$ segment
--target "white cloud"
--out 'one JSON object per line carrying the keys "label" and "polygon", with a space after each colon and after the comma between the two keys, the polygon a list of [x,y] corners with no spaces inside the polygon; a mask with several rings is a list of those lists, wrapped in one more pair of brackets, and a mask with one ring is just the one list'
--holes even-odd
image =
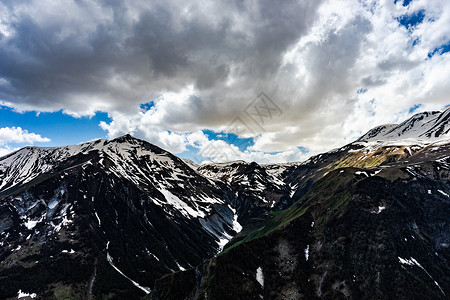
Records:
{"label": "white cloud", "polygon": [[212,161],[217,162],[223,162],[239,160],[250,161],[248,162],[254,161],[260,163],[279,163],[288,162],[303,161],[310,157],[314,153],[304,152],[297,148],[295,148],[275,153],[269,153],[261,151],[248,150],[242,151],[237,147],[222,140],[212,140],[203,144],[199,148],[198,156],[195,159],[197,163]]}
{"label": "white cloud", "polygon": [[7,146],[3,147],[0,147],[0,157],[2,157],[19,149],[20,148],[11,148]]}
{"label": "white cloud", "polygon": [[[170,97],[160,97],[151,111],[145,112],[140,119],[141,129],[155,127],[178,132],[183,132],[205,128],[222,131],[235,116],[241,116],[244,108],[258,94],[258,89],[273,91],[270,95],[283,110],[283,115],[263,131],[255,126],[251,127],[257,134],[252,151],[284,151],[300,146],[307,147],[314,153],[336,147],[353,140],[371,128],[382,123],[402,121],[410,115],[409,108],[420,103],[423,109],[440,109],[447,104],[450,90],[447,80],[450,70],[450,54],[436,55],[428,59],[428,52],[448,38],[447,26],[436,26],[449,17],[450,5],[446,2],[413,1],[408,8],[388,2],[360,1],[327,1],[320,7],[316,21],[312,22],[307,34],[302,35],[294,46],[285,50],[281,66],[265,81],[249,84],[248,78],[239,78],[238,69],[230,68],[230,76],[237,78],[229,85],[216,85],[214,90],[196,90],[191,86],[181,89],[176,93],[170,93]],[[411,31],[400,25],[397,18],[424,8],[428,17]],[[418,38],[421,42],[413,46],[413,40]],[[428,37],[431,29],[433,38]],[[365,93],[356,93],[363,89]],[[427,18],[434,18],[433,23]]]}
{"label": "white cloud", "polygon": [[[26,130],[19,127],[4,127],[0,129],[0,146],[2,146],[13,143],[17,144],[20,143],[28,143],[32,144],[36,142],[50,142],[50,139],[47,138],[35,133],[31,133]],[[5,149],[9,149],[8,147]],[[7,150],[2,150],[5,151]]]}
{"label": "white cloud", "polygon": [[[191,146],[204,147],[207,138],[200,130],[224,131],[236,117],[242,118],[254,134],[256,144],[237,156],[259,161],[301,159],[306,156],[298,147],[307,147],[310,154],[328,150],[352,141],[376,125],[401,121],[409,116],[411,107],[421,103],[421,110],[439,110],[449,103],[450,52],[427,57],[433,50],[450,41],[450,2],[446,0],[415,0],[405,7],[400,2],[367,0],[287,1],[280,3],[265,0],[248,2],[235,1],[213,2],[203,5],[187,1],[125,1],[103,4],[96,1],[72,2],[67,6],[49,1],[34,1],[1,4],[0,47],[5,49],[0,60],[0,103],[21,110],[53,111],[61,109],[74,116],[92,115],[97,111],[107,112],[113,121],[99,124],[112,137],[127,133],[146,139],[175,153],[181,153]],[[282,114],[261,129],[243,110],[263,90],[282,109]],[[397,19],[424,10],[424,22],[407,29]],[[214,141],[231,157],[235,148]],[[144,112],[138,105],[151,101],[154,105]]]}
{"label": "white cloud", "polygon": [[[306,152],[294,147],[284,151],[279,151],[275,153],[267,153],[268,150],[262,151],[252,147],[242,152],[237,146],[230,144],[224,140],[210,140],[206,134],[199,130],[194,132],[180,133],[165,131],[156,126],[148,125],[144,119],[149,117],[148,112],[139,114],[139,118],[129,118],[122,115],[114,117],[114,121],[111,124],[101,123],[102,128],[108,131],[110,139],[127,133],[131,133],[135,136],[146,140],[173,153],[178,154],[186,151],[188,146],[192,147],[189,157],[197,163],[212,161],[221,162],[237,160],[254,161],[261,163],[272,163],[283,162],[302,161],[319,152]],[[324,151],[329,150],[324,148]]]}

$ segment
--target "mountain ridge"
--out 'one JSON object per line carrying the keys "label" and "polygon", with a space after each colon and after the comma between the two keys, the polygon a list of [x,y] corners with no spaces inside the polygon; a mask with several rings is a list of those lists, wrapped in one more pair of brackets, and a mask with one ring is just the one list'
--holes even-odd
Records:
{"label": "mountain ridge", "polygon": [[[144,286],[152,286],[152,281],[164,274],[199,264],[203,258],[214,256],[240,227],[235,212],[228,202],[227,193],[214,182],[199,175],[179,158],[146,142],[125,136],[109,142],[102,140],[67,148],[25,148],[5,158],[8,163],[15,156],[19,157],[12,168],[6,168],[4,159],[0,161],[1,166],[0,182],[3,188],[0,198],[0,218],[2,222],[2,246],[0,258],[11,266],[5,269],[0,267],[0,274],[11,273],[11,268],[16,268],[20,274],[39,269],[39,264],[22,266],[24,261],[30,261],[29,251],[38,251],[39,260],[55,261],[55,265],[51,264],[52,274],[57,274],[58,265],[67,265],[71,260],[63,262],[64,258],[74,250],[73,259],[83,268],[96,265],[95,270],[80,272],[85,274],[102,272],[118,278],[108,285],[105,276],[96,279],[103,282],[99,285],[94,285],[94,292],[102,294],[114,285],[123,296],[150,291]],[[0,295],[10,295],[18,292],[9,290],[16,285],[1,284]],[[56,279],[49,278],[47,283],[44,278],[36,281],[41,283],[38,294],[53,292],[41,290]],[[140,290],[135,291],[130,287],[124,289],[120,276]],[[16,278],[17,282],[23,284],[19,289],[26,291],[29,285]],[[143,276],[147,270],[154,270],[147,276]],[[135,245],[131,249],[127,244]],[[67,281],[70,277],[60,279]]]}
{"label": "mountain ridge", "polygon": [[434,142],[444,138],[450,138],[448,134],[450,130],[450,108],[445,109],[447,110],[439,111],[422,112],[416,114],[399,124],[389,124],[381,125],[371,129],[365,134],[355,141],[358,142],[368,142],[372,141],[393,142],[404,142],[408,140],[411,142]]}
{"label": "mountain ridge", "polygon": [[[357,141],[313,157],[304,162],[284,164],[262,164],[240,161],[195,165],[143,140],[126,135],[108,141],[102,139],[65,147],[27,147],[0,158],[0,279],[0,296],[14,297],[18,290],[57,300],[66,289],[71,297],[109,297],[109,291],[114,290],[112,297],[137,299],[151,292],[162,299],[160,292],[173,286],[166,282],[179,276],[208,290],[197,277],[208,278],[217,271],[204,270],[225,257],[237,258],[232,253],[248,253],[241,249],[252,249],[258,258],[258,251],[247,245],[258,244],[274,232],[289,239],[310,226],[312,219],[308,217],[292,232],[284,232],[284,228],[301,217],[312,208],[303,207],[302,203],[313,203],[317,208],[313,214],[314,219],[321,214],[332,218],[338,226],[350,226],[333,213],[348,214],[347,203],[353,203],[345,189],[355,189],[371,198],[377,198],[366,185],[362,190],[358,182],[372,182],[380,185],[404,181],[418,189],[418,199],[432,193],[431,199],[442,202],[443,215],[448,204],[445,194],[450,194],[448,183],[450,144],[446,139],[448,114],[436,113],[420,119],[420,115],[399,124],[415,135],[437,130],[443,134],[429,138],[427,143],[401,145],[395,142]],[[387,209],[383,199],[367,208],[357,194],[357,206],[375,216]],[[331,202],[323,201],[310,193],[321,194],[327,187],[346,199],[342,204],[330,191]],[[398,190],[397,197],[407,192],[406,185],[394,185]],[[402,251],[403,266],[415,263]],[[424,217],[427,228],[443,227]],[[321,294],[336,296],[327,284]],[[262,295],[257,280],[251,291]],[[447,248],[439,246],[443,259],[447,259]],[[425,189],[414,185],[414,180],[423,180]],[[426,202],[430,213],[437,209],[432,202]],[[304,255],[303,243],[299,246],[297,255]],[[347,182],[343,187],[339,182],[344,173]],[[264,267],[261,272],[269,280],[271,276]],[[413,257],[427,262],[421,253]],[[446,276],[446,269],[439,264],[440,272]],[[251,274],[256,271],[243,268],[244,273]],[[447,292],[447,286],[440,282],[442,291]],[[39,262],[49,265],[46,272]],[[74,274],[69,275],[61,270],[72,270]],[[445,230],[441,228],[443,240],[445,244]],[[285,246],[271,240],[271,245]],[[48,272],[41,278],[33,275]],[[389,133],[400,125],[392,125]],[[243,267],[229,262],[231,267]],[[424,266],[428,273],[434,269]],[[420,246],[431,249],[428,243]],[[318,285],[317,277],[311,278]],[[429,282],[422,278],[422,285]]]}
{"label": "mountain ridge", "polygon": [[[285,169],[281,172],[285,185],[291,188],[293,205],[287,209],[277,213],[256,228],[232,240],[223,252],[191,271],[169,274],[158,280],[152,293],[154,299],[307,299],[447,299],[450,292],[450,230],[450,143],[444,135],[428,139],[376,141],[356,141],[334,150],[314,156],[304,162],[285,165]],[[446,126],[448,113],[433,117],[433,126],[428,126],[430,121],[421,122],[421,113],[400,124],[403,129],[426,128],[422,131],[411,131],[420,135],[429,132],[430,128],[442,128]],[[390,129],[381,126],[379,132],[392,132],[400,125],[392,125]],[[275,168],[276,164],[265,166]],[[402,141],[409,142],[403,146]]]}

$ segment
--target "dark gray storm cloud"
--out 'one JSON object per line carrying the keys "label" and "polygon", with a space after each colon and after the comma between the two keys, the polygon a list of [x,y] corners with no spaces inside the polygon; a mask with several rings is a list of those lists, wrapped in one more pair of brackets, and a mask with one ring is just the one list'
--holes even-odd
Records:
{"label": "dark gray storm cloud", "polygon": [[218,4],[187,3],[183,1],[153,1],[146,4],[139,1],[75,1],[66,6],[62,3],[58,5],[37,1],[11,2],[3,3],[9,14],[4,22],[7,27],[1,40],[0,75],[4,83],[0,87],[0,99],[22,109],[51,110],[65,109],[70,112],[82,114],[91,113],[95,110],[126,110],[154,97],[164,91],[174,91],[193,83],[198,90],[213,89],[228,79],[232,67],[238,80],[261,80],[275,73],[280,66],[283,53],[301,37],[314,14],[319,1],[285,1],[275,4],[271,1],[250,2],[234,1]]}

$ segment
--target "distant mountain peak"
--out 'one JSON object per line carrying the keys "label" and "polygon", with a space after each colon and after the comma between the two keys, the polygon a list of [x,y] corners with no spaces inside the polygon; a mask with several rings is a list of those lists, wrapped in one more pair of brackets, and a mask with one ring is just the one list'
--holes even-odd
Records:
{"label": "distant mountain peak", "polygon": [[233,160],[235,161],[219,162],[214,162],[214,161],[206,163],[203,165],[217,166],[226,167],[224,166],[239,165],[237,164],[248,165],[256,163],[254,162],[248,162],[244,160]]}
{"label": "distant mountain peak", "polygon": [[450,108],[443,111],[431,111],[418,113],[412,116],[408,119],[399,124],[388,124],[378,126],[370,130],[357,140],[355,142],[392,142],[411,143],[409,142],[424,143],[435,142],[443,139],[450,138]]}
{"label": "distant mountain peak", "polygon": [[112,141],[110,142],[127,143],[134,143],[138,141],[143,141],[135,137],[130,134],[126,134],[121,136],[120,136],[109,141]]}
{"label": "distant mountain peak", "polygon": [[371,129],[357,140],[357,142],[362,141],[366,141],[374,138],[378,136],[381,136],[385,134],[394,128],[398,126],[398,124],[383,124],[385,125],[380,125],[375,127]]}

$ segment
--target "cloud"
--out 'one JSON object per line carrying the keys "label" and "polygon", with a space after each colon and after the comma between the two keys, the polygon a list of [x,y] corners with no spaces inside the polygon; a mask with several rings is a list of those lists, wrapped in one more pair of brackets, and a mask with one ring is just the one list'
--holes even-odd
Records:
{"label": "cloud", "polygon": [[[19,127],[4,127],[0,129],[0,146],[4,146],[8,144],[15,143],[15,144],[20,143],[28,143],[32,144],[36,142],[50,142],[50,139],[43,137],[40,135],[35,133],[31,133],[26,130]],[[7,146],[5,149],[9,149]]]}
{"label": "cloud", "polygon": [[223,140],[209,140],[205,134],[201,132],[196,132],[186,137],[190,146],[198,149],[198,152],[191,157],[195,162],[200,163],[208,162],[212,161],[217,162],[223,162],[239,160],[251,161],[255,161],[259,163],[276,163],[302,161],[317,153],[309,153],[298,148],[292,148],[287,150],[274,153],[269,153],[262,151],[247,149],[249,150],[241,150],[235,145],[229,143],[229,141]]}
{"label": "cloud", "polygon": [[[293,147],[284,151],[277,151],[273,153],[268,153],[266,148],[263,152],[255,147],[250,147],[246,150],[240,150],[239,147],[231,143],[231,140],[210,140],[208,136],[200,130],[186,133],[178,133],[162,130],[156,126],[148,125],[143,120],[145,117],[145,113],[140,113],[140,118],[130,119],[123,116],[115,116],[113,121],[109,124],[102,122],[100,126],[109,132],[109,137],[113,138],[129,132],[139,138],[144,139],[165,149],[173,153],[178,154],[185,152],[189,149],[191,153],[189,157],[197,163],[201,163],[210,161],[221,162],[237,160],[254,161],[262,163],[292,162],[305,160],[312,155],[320,153],[318,151],[312,152],[300,150],[299,148]],[[324,151],[329,149],[323,149]]]}
{"label": "cloud", "polygon": [[20,148],[11,148],[7,146],[5,147],[0,147],[0,157],[2,157],[19,149]]}
{"label": "cloud", "polygon": [[266,77],[278,68],[282,53],[300,37],[313,17],[317,1],[285,1],[274,8],[272,2],[267,0],[253,3],[242,3],[238,1],[201,5],[195,2],[187,3],[183,1],[76,1],[67,3],[46,1],[9,2],[1,4],[5,15],[0,43],[2,49],[0,77],[6,82],[0,90],[0,97],[4,104],[22,110],[56,111],[62,109],[73,115],[91,115],[96,111],[119,111],[136,112],[138,104],[154,98],[164,91],[176,92],[193,83],[198,90],[215,89],[233,77],[248,80],[248,76],[260,78]]}
{"label": "cloud", "polygon": [[[206,145],[203,149],[200,149],[199,154],[203,157],[203,161],[198,156],[197,162],[199,163],[212,161],[217,162],[223,162],[239,160],[250,161],[254,161],[260,163],[279,163],[303,161],[307,159],[312,155],[316,153],[305,152],[297,148],[294,148],[287,150],[274,153],[269,153],[262,151],[241,151],[232,145],[227,144],[223,141],[215,140]],[[209,152],[212,148],[214,151]]]}
{"label": "cloud", "polygon": [[[125,133],[132,133],[177,153],[183,152],[193,143],[206,142],[199,132],[206,129],[223,133],[236,118],[243,120],[254,136],[254,145],[240,154],[250,159],[278,159],[302,158],[305,154],[299,147],[309,148],[309,154],[330,149],[351,141],[376,125],[401,121],[412,113],[408,110],[419,103],[424,110],[442,109],[449,101],[450,52],[438,51],[450,42],[450,2],[443,0],[385,1],[362,0],[292,1],[234,1],[201,3],[177,0],[163,1],[79,1],[63,2],[31,0],[0,2],[0,103],[18,110],[63,111],[76,117],[93,114],[97,111],[107,112],[113,121],[99,124],[112,137]],[[283,113],[261,127],[246,112],[246,108],[263,90]],[[151,103],[146,111],[141,108],[141,103]]]}

